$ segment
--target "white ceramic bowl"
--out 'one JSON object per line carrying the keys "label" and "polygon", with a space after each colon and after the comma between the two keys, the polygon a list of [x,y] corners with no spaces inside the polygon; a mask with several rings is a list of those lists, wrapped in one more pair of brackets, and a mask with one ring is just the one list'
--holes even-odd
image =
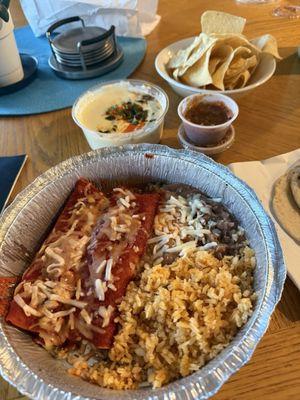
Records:
{"label": "white ceramic bowl", "polygon": [[176,93],[183,97],[185,97],[197,93],[205,94],[214,93],[222,93],[236,99],[245,95],[271,78],[275,71],[276,67],[276,62],[274,58],[268,54],[262,54],[261,60],[247,85],[243,88],[231,90],[207,90],[186,85],[173,79],[168,73],[166,66],[171,56],[179,50],[187,47],[194,41],[194,36],[174,43],[161,50],[155,60],[155,66],[158,73],[171,87]]}
{"label": "white ceramic bowl", "polygon": [[[237,103],[229,97],[218,93],[211,94],[193,94],[183,99],[178,106],[178,114],[182,121],[186,134],[190,141],[197,145],[207,145],[217,143],[223,139],[231,125],[238,116],[239,110]],[[217,125],[204,125],[196,124],[186,119],[185,116],[187,110],[190,104],[195,102],[196,103],[213,103],[222,102],[231,113],[231,118],[224,123]]]}
{"label": "white ceramic bowl", "polygon": [[[72,116],[74,121],[82,130],[88,143],[93,150],[104,147],[118,146],[127,144],[148,143],[155,144],[159,143],[162,135],[165,115],[168,110],[169,102],[167,95],[161,88],[149,82],[138,80],[116,80],[102,83],[92,87],[81,95],[79,97],[75,102],[72,109]],[[154,121],[145,125],[143,128],[127,133],[113,133],[107,134],[92,130],[83,125],[77,117],[79,110],[87,104],[86,100],[91,97],[105,86],[123,83],[124,81],[135,87],[140,91],[151,95],[157,99],[161,105],[162,111],[158,118]]]}

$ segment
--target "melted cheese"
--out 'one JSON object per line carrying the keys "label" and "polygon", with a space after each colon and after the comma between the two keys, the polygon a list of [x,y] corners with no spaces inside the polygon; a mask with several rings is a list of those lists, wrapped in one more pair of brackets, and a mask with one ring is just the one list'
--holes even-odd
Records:
{"label": "melted cheese", "polygon": [[45,347],[50,347],[64,341],[67,336],[68,329],[74,329],[76,324],[75,313],[77,309],[81,310],[80,315],[86,323],[91,323],[91,318],[85,309],[87,303],[79,300],[83,295],[80,278],[78,276],[78,271],[81,266],[80,261],[85,252],[88,241],[100,210],[107,205],[104,197],[99,197],[96,202],[92,195],[86,199],[79,199],[75,205],[66,223],[70,226],[67,232],[61,233],[57,236],[54,228],[52,236],[55,240],[44,243],[39,252],[36,261],[42,260],[44,268],[41,272],[41,277],[33,282],[23,281],[19,284],[15,292],[14,299],[23,310],[26,316],[33,316],[38,318],[38,323],[42,331],[41,336],[45,341]]}
{"label": "melted cheese", "polygon": [[[143,216],[135,213],[136,202],[134,202],[135,198],[134,194],[128,189],[117,188],[114,189],[116,204],[110,208],[102,217],[98,223],[101,228],[98,234],[93,237],[88,248],[92,258],[92,262],[90,266],[89,265],[91,280],[94,284],[93,290],[97,298],[101,301],[105,301],[105,294],[108,289],[115,291],[116,287],[112,284],[114,280],[113,271],[114,266],[118,261],[126,247],[135,240],[138,230],[140,227]],[[97,248],[98,242],[102,240],[104,238],[106,245],[101,251]],[[108,239],[111,243],[107,243]]]}
{"label": "melted cheese", "polygon": [[[106,119],[106,112],[110,107],[118,105],[119,106],[126,102],[134,102],[140,98],[143,94],[147,94],[146,90],[144,91],[141,90],[127,82],[123,82],[121,83],[106,85],[101,88],[97,91],[87,93],[78,103],[75,110],[77,118],[82,125],[93,131],[111,131],[114,124],[117,128],[115,133],[121,133],[125,131],[129,125],[128,121],[120,120],[115,120],[113,121]],[[148,112],[148,116],[147,120],[158,119],[162,113],[162,107],[159,101],[155,99],[139,104]]]}

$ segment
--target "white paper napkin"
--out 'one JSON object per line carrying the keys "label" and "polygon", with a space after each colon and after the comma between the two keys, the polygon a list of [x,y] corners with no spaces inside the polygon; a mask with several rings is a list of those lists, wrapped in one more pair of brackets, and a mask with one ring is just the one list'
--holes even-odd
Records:
{"label": "white paper napkin", "polygon": [[155,13],[157,12],[158,0],[54,0],[20,0],[26,18],[36,36],[41,36],[46,32],[50,25],[59,20],[74,16],[78,16],[82,17],[87,25],[96,25],[108,29],[113,25],[116,27],[116,34],[122,36],[135,37],[139,37],[147,35],[153,30],[160,21],[160,17]]}
{"label": "white paper napkin", "polygon": [[260,161],[234,163],[229,165],[228,166],[234,174],[246,182],[249,186],[253,188],[260,199],[265,209],[269,214],[274,222],[283,251],[288,273],[290,277],[298,288],[300,291],[300,247],[281,227],[274,218],[270,210],[270,203],[272,190],[274,182],[282,175],[286,173],[289,168],[298,161],[300,160],[300,149],[271,158],[266,160]]}

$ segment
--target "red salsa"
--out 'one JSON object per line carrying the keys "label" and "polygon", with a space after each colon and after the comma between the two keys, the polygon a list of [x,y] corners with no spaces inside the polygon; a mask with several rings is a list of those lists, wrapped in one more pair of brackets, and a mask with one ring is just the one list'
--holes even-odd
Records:
{"label": "red salsa", "polygon": [[232,118],[232,113],[230,109],[228,109],[224,103],[220,101],[212,102],[198,102],[200,101],[192,103],[185,113],[185,118],[189,121],[195,124],[209,126],[218,125],[222,124],[226,122]]}

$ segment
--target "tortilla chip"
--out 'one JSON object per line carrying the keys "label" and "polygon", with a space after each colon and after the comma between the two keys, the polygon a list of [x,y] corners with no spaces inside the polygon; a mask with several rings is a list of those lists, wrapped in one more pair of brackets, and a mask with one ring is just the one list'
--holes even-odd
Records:
{"label": "tortilla chip", "polygon": [[245,70],[245,71],[236,76],[235,78],[230,81],[230,83],[227,83],[226,88],[226,89],[230,90],[235,89],[239,89],[245,87],[251,76],[250,72],[247,70]]}
{"label": "tortilla chip", "polygon": [[178,74],[179,70],[178,68],[174,70],[172,74],[173,78],[177,81],[180,81]]}
{"label": "tortilla chip", "polygon": [[198,87],[204,86],[212,83],[212,77],[209,71],[209,65],[210,57],[212,49],[212,45],[199,60],[182,75],[181,80],[185,83],[191,86]]}
{"label": "tortilla chip", "polygon": [[246,69],[244,66],[247,58],[251,57],[251,50],[246,47],[242,46],[237,48],[234,52],[234,56],[230,64],[226,73],[226,76],[234,76]]}
{"label": "tortilla chip", "polygon": [[227,58],[228,56],[228,48],[227,46],[223,46],[219,43],[217,42],[214,46],[211,53],[211,57],[209,63],[209,71],[212,76],[216,71]]}
{"label": "tortilla chip", "polygon": [[201,22],[202,32],[207,34],[218,33],[236,33],[238,34],[243,32],[246,23],[246,19],[241,17],[235,16],[224,12],[208,10],[202,14],[201,18]]}
{"label": "tortilla chip", "polygon": [[215,72],[212,77],[212,82],[215,87],[221,90],[224,90],[224,82],[223,84],[225,74],[234,56],[234,51],[232,47],[227,45],[226,45],[222,47],[227,53],[227,55],[223,62]]}
{"label": "tortilla chip", "polygon": [[223,59],[217,57],[213,57],[211,56],[209,63],[209,73],[212,75],[220,65],[223,61]]}
{"label": "tortilla chip", "polygon": [[211,37],[217,38],[217,41],[219,45],[224,44],[226,44],[230,46],[234,49],[241,47],[245,47],[249,49],[250,50],[252,54],[254,54],[258,56],[261,52],[261,50],[250,41],[243,35],[239,34],[219,34],[215,35],[211,35]]}
{"label": "tortilla chip", "polygon": [[195,87],[203,87],[210,86],[222,90],[244,87],[247,83],[260,61],[262,53],[267,53],[279,59],[277,44],[275,38],[270,35],[265,35],[250,41],[242,34],[246,19],[221,12],[213,11],[207,11],[201,16],[202,32],[198,37],[194,39],[193,43],[185,49],[179,50],[171,59],[166,67],[173,69],[169,72],[175,79]]}
{"label": "tortilla chip", "polygon": [[191,67],[198,61],[200,61],[201,58],[214,43],[216,43],[217,39],[215,38],[210,37],[205,34],[201,34],[201,40],[199,45],[194,50],[185,63],[180,66],[176,72],[174,70],[173,75],[174,76],[180,77],[184,75],[187,70]]}
{"label": "tortilla chip", "polygon": [[245,60],[245,68],[252,74],[256,68],[258,64],[258,60],[256,56],[254,55]]}
{"label": "tortilla chip", "polygon": [[198,47],[201,41],[201,37],[199,36],[194,39],[193,43],[186,48],[184,49],[179,50],[177,53],[172,56],[167,64],[167,68],[174,69],[172,68],[177,68],[185,64],[185,63],[190,55],[196,47]]}
{"label": "tortilla chip", "polygon": [[[253,56],[247,58],[243,58],[238,56],[234,58],[229,66],[224,78],[224,81],[227,82],[233,78],[247,70],[252,73],[258,62],[257,58],[254,54]],[[226,83],[225,86],[226,88]]]}
{"label": "tortilla chip", "polygon": [[276,39],[271,35],[267,34],[262,36],[255,39],[251,40],[252,44],[258,47],[263,53],[267,53],[280,60],[282,59],[278,52],[278,48]]}

